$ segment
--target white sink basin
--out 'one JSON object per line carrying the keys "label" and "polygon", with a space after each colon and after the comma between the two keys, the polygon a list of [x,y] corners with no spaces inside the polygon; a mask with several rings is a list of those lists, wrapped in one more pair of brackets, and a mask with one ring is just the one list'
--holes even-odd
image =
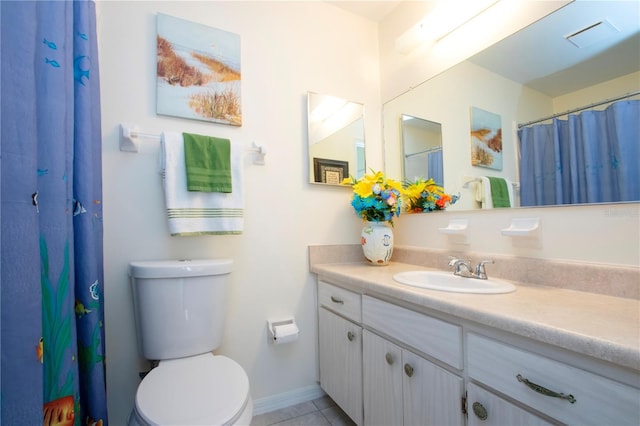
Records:
{"label": "white sink basin", "polygon": [[399,283],[420,288],[451,292],[485,294],[495,294],[514,292],[517,288],[509,282],[488,278],[490,279],[485,280],[456,276],[451,272],[425,271],[410,271],[394,274],[393,279]]}

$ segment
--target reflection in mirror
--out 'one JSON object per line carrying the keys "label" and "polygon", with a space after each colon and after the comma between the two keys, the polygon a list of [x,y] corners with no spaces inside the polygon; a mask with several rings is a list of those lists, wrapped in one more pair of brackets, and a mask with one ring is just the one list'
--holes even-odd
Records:
{"label": "reflection in mirror", "polygon": [[401,121],[402,142],[403,154],[403,168],[402,181],[414,181],[418,178],[433,178],[436,183],[440,185],[444,183],[442,159],[442,145],[441,124],[405,114],[401,114]]}
{"label": "reflection in mirror", "polygon": [[331,96],[308,92],[308,133],[310,182],[334,185],[339,185],[343,178],[351,176],[358,178],[364,175],[366,167],[365,162],[364,108],[362,104]]}
{"label": "reflection in mirror", "polygon": [[[520,157],[526,158],[518,136],[518,125],[558,114],[561,120],[567,120],[566,112],[577,108],[576,115],[591,114],[591,109],[604,110],[610,103],[592,107],[599,102],[637,93],[620,102],[628,102],[640,98],[640,23],[637,18],[640,12],[640,2],[612,1],[584,1],[578,0],[564,7],[383,105],[384,153],[386,174],[401,173],[404,154],[398,124],[400,115],[406,112],[442,123],[445,188],[447,192],[460,193],[462,198],[448,210],[464,210],[484,208],[478,200],[478,183],[489,177],[500,177],[513,183],[515,201],[511,206],[517,206],[530,195],[518,191],[530,191],[531,184],[520,188],[522,172],[532,164],[520,164]],[[497,170],[472,166],[470,143],[470,110],[474,107],[500,115],[502,124],[502,170]],[[607,38],[580,48],[565,37],[606,19],[615,29]],[[631,145],[639,146],[637,123],[632,134]],[[576,164],[572,161],[563,164],[563,168],[572,168]],[[535,171],[534,179],[542,179],[540,173]],[[624,124],[627,130],[633,128],[634,124]],[[612,160],[614,168],[622,164]],[[612,187],[605,187],[604,192],[612,191]],[[636,162],[639,154],[631,154]],[[637,197],[626,200],[640,201]],[[554,205],[565,201],[554,201]]]}

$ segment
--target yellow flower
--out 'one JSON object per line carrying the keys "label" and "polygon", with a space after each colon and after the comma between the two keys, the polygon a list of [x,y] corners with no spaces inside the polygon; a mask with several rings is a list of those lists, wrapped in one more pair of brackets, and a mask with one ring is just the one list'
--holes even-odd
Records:
{"label": "yellow flower", "polygon": [[371,181],[367,179],[363,179],[362,181],[357,183],[353,186],[353,190],[354,192],[362,197],[366,197],[372,194],[373,192],[373,186],[376,182],[375,181]]}
{"label": "yellow flower", "polygon": [[428,179],[420,178],[413,182],[407,182],[403,192],[404,200],[404,204],[407,211],[412,212],[426,212],[436,210],[444,210],[448,205],[453,204],[457,201],[458,196],[452,196],[445,193],[443,187],[435,183],[432,178]]}
{"label": "yellow flower", "polygon": [[408,199],[416,199],[420,197],[426,186],[426,182],[422,182],[420,183],[416,183],[409,186],[404,189],[404,193]]}
{"label": "yellow flower", "polygon": [[386,182],[387,186],[391,187],[391,188],[395,189],[401,193],[404,191],[403,187],[401,182],[390,179],[387,179]]}
{"label": "yellow flower", "polygon": [[353,189],[353,197],[351,203],[357,214],[365,220],[379,222],[388,222],[393,225],[393,218],[400,215],[402,208],[402,198],[403,190],[402,183],[398,181],[387,179],[381,171],[376,172],[372,170],[371,173],[365,175],[359,179],[351,177],[343,179],[341,185],[350,185]]}

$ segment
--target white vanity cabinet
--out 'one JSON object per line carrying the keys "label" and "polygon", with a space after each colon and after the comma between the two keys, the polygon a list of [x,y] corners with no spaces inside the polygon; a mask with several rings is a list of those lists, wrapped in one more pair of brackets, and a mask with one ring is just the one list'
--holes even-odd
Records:
{"label": "white vanity cabinet", "polygon": [[467,407],[468,417],[467,426],[503,426],[507,425],[512,426],[545,426],[553,424],[511,403],[474,383],[467,384]]}
{"label": "white vanity cabinet", "polygon": [[345,412],[358,425],[363,425],[362,348],[362,329],[359,324],[361,316],[360,295],[323,282],[319,282],[319,349],[320,383],[323,389]]}
{"label": "white vanity cabinet", "polygon": [[[562,423],[586,425],[640,425],[640,390],[599,375],[475,333],[469,333],[467,337],[468,371],[469,378],[497,391],[506,396]],[[469,410],[470,420],[472,408],[470,405]],[[468,404],[474,403],[469,399]]]}
{"label": "white vanity cabinet", "polygon": [[584,356],[492,327],[434,310],[433,316],[420,309],[408,309],[411,296],[395,295],[393,302],[369,295],[347,290],[320,280],[318,287],[319,311],[319,353],[321,386],[358,425],[418,425],[422,426],[437,425],[483,426],[568,424],[573,425],[640,425],[640,373],[635,369]]}
{"label": "white vanity cabinet", "polygon": [[[461,377],[414,353],[411,348],[432,356],[449,365],[462,369],[462,348],[461,327],[364,295],[363,300],[363,353],[364,419],[366,425],[464,425],[462,398],[464,394],[464,383]],[[394,337],[402,347],[376,334],[378,332]]]}
{"label": "white vanity cabinet", "polygon": [[363,335],[363,371],[365,424],[370,425],[386,426],[394,425],[464,425],[464,420],[461,405],[463,390],[463,379],[441,368],[406,349],[402,348],[365,329]]}

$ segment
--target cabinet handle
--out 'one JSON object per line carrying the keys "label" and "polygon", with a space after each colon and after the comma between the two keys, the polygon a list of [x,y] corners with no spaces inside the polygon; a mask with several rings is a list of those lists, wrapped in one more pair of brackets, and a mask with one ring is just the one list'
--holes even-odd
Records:
{"label": "cabinet handle", "polygon": [[385,356],[386,361],[389,365],[393,365],[394,361],[393,357],[390,353],[386,353]]}
{"label": "cabinet handle", "polygon": [[412,377],[413,373],[414,373],[414,369],[413,368],[410,364],[406,363],[404,366],[404,369],[405,373],[408,377]]}
{"label": "cabinet handle", "polygon": [[525,378],[520,374],[517,374],[516,378],[520,382],[524,383],[528,387],[536,392],[546,396],[557,398],[564,399],[573,404],[576,402],[576,398],[572,394],[567,395],[563,393],[558,393],[541,386],[530,381]]}
{"label": "cabinet handle", "polygon": [[485,420],[488,418],[488,414],[486,409],[482,404],[478,402],[474,402],[472,406],[473,411],[476,416],[481,420]]}
{"label": "cabinet handle", "polygon": [[353,341],[355,337],[355,334],[353,332],[349,331],[347,333],[347,337],[349,341]]}
{"label": "cabinet handle", "polygon": [[335,297],[336,296],[331,296],[330,298],[332,302],[336,303],[337,304],[344,304],[344,301],[340,299]]}

